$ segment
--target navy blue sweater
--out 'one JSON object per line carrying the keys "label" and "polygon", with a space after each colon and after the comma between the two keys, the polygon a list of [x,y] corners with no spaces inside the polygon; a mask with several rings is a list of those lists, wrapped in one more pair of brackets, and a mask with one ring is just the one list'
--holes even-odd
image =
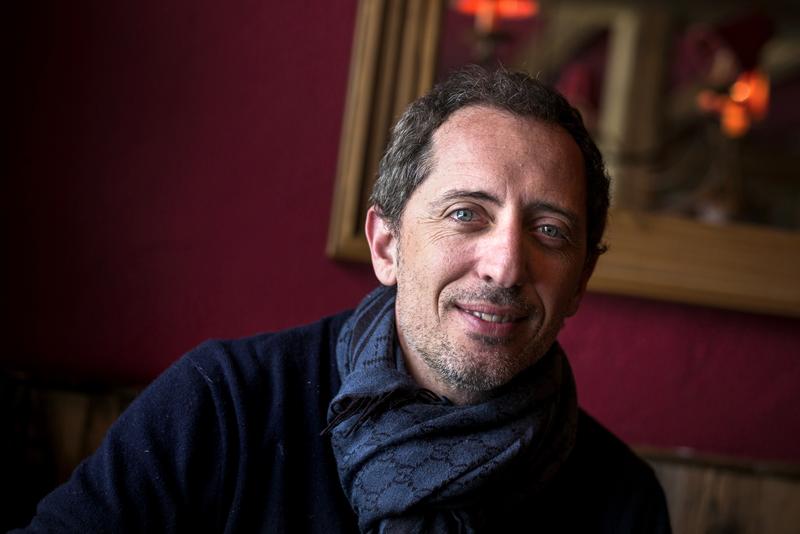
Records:
{"label": "navy blue sweater", "polygon": [[[240,340],[207,342],[185,356],[147,388],[113,426],[98,451],[77,468],[70,480],[43,499],[28,530],[32,532],[326,532],[357,532],[357,521],[341,489],[328,437],[319,435],[326,424],[327,407],[340,385],[335,358],[335,341],[348,314],[342,314],[305,327]],[[581,411],[576,449],[542,498],[525,509],[504,512],[498,529],[546,532],[669,532],[669,525],[663,493],[651,469],[598,423]]]}

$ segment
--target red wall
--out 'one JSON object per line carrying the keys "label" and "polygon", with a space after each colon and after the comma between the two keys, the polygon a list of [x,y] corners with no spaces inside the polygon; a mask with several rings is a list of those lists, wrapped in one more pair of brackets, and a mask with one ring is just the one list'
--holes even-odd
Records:
{"label": "red wall", "polygon": [[[204,338],[240,336],[306,322],[355,304],[376,283],[368,266],[340,264],[326,259],[323,252],[330,207],[356,2],[225,2],[206,1],[113,3],[96,1],[75,3],[55,2],[16,7],[9,20],[11,82],[7,125],[11,138],[2,195],[7,243],[4,367],[69,379],[135,383],[150,379]],[[561,336],[574,364],[582,404],[629,442],[661,446],[689,446],[712,452],[800,462],[800,321],[592,294]]]}

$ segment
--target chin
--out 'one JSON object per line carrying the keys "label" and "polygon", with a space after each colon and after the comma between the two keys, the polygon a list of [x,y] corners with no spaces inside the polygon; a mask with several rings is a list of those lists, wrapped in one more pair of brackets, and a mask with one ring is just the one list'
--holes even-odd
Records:
{"label": "chin", "polygon": [[426,362],[437,374],[442,381],[452,388],[471,393],[488,393],[508,383],[515,377],[533,364],[538,358],[525,361],[519,357],[519,353],[515,353],[496,347],[485,347],[481,352],[463,351],[457,356],[452,354],[448,357],[435,359],[425,358]]}

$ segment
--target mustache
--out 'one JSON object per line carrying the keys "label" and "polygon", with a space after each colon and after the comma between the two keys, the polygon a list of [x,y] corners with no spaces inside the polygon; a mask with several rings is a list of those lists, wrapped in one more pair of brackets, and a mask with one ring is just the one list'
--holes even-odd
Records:
{"label": "mustache", "polygon": [[449,305],[454,305],[459,302],[464,303],[471,303],[482,302],[504,307],[513,308],[516,312],[528,315],[532,314],[536,310],[535,306],[526,299],[522,293],[521,288],[515,287],[508,288],[487,286],[483,286],[478,288],[465,290],[459,290],[448,296],[447,301]]}

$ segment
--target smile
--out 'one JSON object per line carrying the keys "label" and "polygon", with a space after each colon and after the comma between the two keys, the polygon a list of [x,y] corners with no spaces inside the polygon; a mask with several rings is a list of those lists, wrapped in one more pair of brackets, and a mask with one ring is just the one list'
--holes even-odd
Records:
{"label": "smile", "polygon": [[485,321],[495,323],[506,323],[514,321],[513,317],[509,315],[501,315],[485,313],[477,311],[465,310],[468,313]]}
{"label": "smile", "polygon": [[501,308],[493,305],[475,304],[469,305],[457,305],[456,307],[464,313],[488,323],[499,324],[515,323],[521,321],[527,316],[525,313],[507,307]]}

